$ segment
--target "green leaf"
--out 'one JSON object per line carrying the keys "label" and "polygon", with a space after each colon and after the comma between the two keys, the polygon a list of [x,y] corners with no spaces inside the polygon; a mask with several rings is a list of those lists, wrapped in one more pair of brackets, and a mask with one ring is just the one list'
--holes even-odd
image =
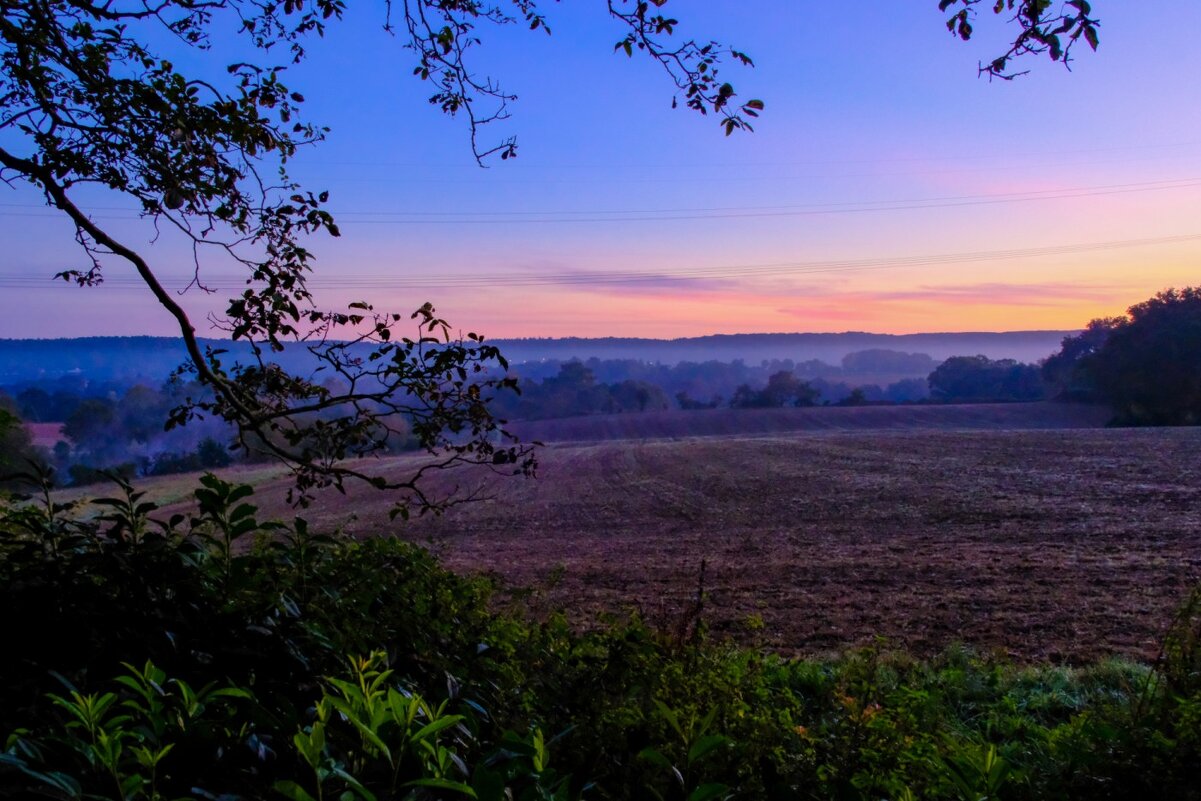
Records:
{"label": "green leaf", "polygon": [[655,749],[648,747],[639,752],[637,756],[638,758],[646,761],[668,770],[673,770],[675,769],[671,762],[661,753]]}
{"label": "green leaf", "polygon": [[679,721],[679,717],[677,713],[662,702],[656,699],[654,703],[659,714],[663,719],[677,735],[683,737],[684,734]]}
{"label": "green leaf", "polygon": [[426,778],[409,782],[404,786],[421,787],[427,787],[457,792],[472,798],[477,798],[475,790],[468,785],[450,780],[437,778]]}
{"label": "green leaf", "polygon": [[728,794],[729,790],[729,786],[719,783],[709,783],[698,786],[688,795],[688,801],[708,801]]}
{"label": "green leaf", "polygon": [[293,801],[316,801],[316,799],[294,781],[287,780],[277,781],[273,786],[275,790]]}
{"label": "green leaf", "polygon": [[337,767],[331,772],[335,775],[341,778],[349,784],[365,801],[376,801],[376,796],[354,777],[341,768]]}
{"label": "green leaf", "polygon": [[693,744],[688,753],[688,763],[696,763],[715,750],[729,744],[731,742],[729,738],[719,734],[710,734],[700,738]]}
{"label": "green leaf", "polygon": [[411,739],[415,742],[419,742],[430,736],[446,729],[458,723],[464,719],[462,715],[452,715],[440,718],[426,725],[413,734]]}

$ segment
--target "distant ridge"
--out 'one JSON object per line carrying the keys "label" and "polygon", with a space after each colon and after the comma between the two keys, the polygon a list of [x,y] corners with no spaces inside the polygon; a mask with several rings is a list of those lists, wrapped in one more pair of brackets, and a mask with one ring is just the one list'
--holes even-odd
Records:
{"label": "distant ridge", "polygon": [[1078,332],[1073,330],[1033,330],[1012,332],[953,332],[892,335],[865,332],[815,333],[722,334],[670,339],[608,337],[602,338],[532,338],[495,340],[509,359],[516,362],[555,358],[630,358],[665,362],[742,359],[749,362],[765,359],[821,360],[836,363],[849,353],[874,348],[926,353],[940,361],[952,356],[982,353],[992,358],[1010,358],[1033,363],[1058,350],[1063,338]]}
{"label": "distant ridge", "polygon": [[[672,339],[617,337],[593,338],[529,338],[492,340],[513,364],[533,361],[583,359],[630,359],[673,364],[682,361],[732,361],[738,358],[753,364],[766,359],[819,360],[837,364],[848,353],[876,348],[928,354],[938,361],[956,355],[984,354],[992,358],[1011,358],[1032,363],[1056,351],[1062,339],[1076,331],[1039,330],[1010,332],[959,332],[892,335],[863,332],[821,333],[724,334]],[[0,385],[75,377],[85,381],[161,382],[187,358],[180,338],[134,336],[61,339],[0,339]],[[228,351],[227,362],[250,355],[246,345],[205,338],[201,345]],[[304,370],[307,356],[294,345],[277,359],[291,369]]]}

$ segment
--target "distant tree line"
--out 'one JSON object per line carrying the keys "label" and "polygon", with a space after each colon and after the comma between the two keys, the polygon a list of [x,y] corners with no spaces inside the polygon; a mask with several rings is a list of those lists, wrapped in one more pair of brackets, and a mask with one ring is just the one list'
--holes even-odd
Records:
{"label": "distant tree line", "polygon": [[730,406],[734,408],[777,408],[786,406],[801,407],[814,406],[821,394],[811,383],[798,379],[794,373],[782,370],[771,375],[768,379],[766,386],[761,390],[755,391],[747,383],[739,386],[731,399]]}
{"label": "distant tree line", "polygon": [[[1172,425],[1201,423],[1201,289],[1168,290],[1131,308],[1125,317],[1093,319],[1081,333],[1064,339],[1060,350],[1037,365],[979,355],[953,357],[939,364],[927,355],[877,349],[848,354],[837,366],[818,361],[766,360],[755,366],[741,361],[682,362],[670,365],[627,359],[524,363],[517,366],[522,394],[502,397],[495,411],[505,419],[523,419],[726,407],[739,409],[925,402],[1020,402],[1050,398],[1112,404],[1120,424]],[[92,383],[71,375],[50,381],[30,382],[0,392],[0,476],[12,473],[33,457],[53,466],[72,483],[87,483],[109,470],[131,477],[216,468],[248,455],[229,451],[233,429],[211,419],[168,431],[164,426],[169,414],[188,395],[205,391],[198,385],[174,379],[155,389],[144,384]],[[62,424],[62,440],[39,454],[22,422]],[[852,383],[853,377],[914,374],[888,383]],[[397,441],[391,450],[404,450],[411,443]]]}
{"label": "distant tree line", "polygon": [[[869,402],[915,402],[929,396],[925,377],[938,363],[929,356],[875,348],[846,355],[838,366],[817,360],[770,359],[753,366],[742,360],[691,362],[668,364],[631,359],[552,360],[520,363],[513,368],[522,380],[523,399],[507,404],[510,418],[552,417],[608,411],[638,411],[658,408],[705,409],[731,406],[744,408],[813,404],[836,404],[854,397]],[[646,404],[630,402],[629,393],[650,393]],[[587,369],[592,384],[581,387],[579,368]],[[797,396],[793,380],[806,383],[808,390]],[[612,400],[603,397],[607,387],[616,395]]]}
{"label": "distant tree line", "polygon": [[540,381],[525,379],[520,382],[520,394],[499,397],[493,402],[497,415],[509,419],[533,419],[598,414],[656,411],[671,408],[672,403],[663,388],[647,381],[628,378],[608,384],[598,380],[591,366],[575,361],[559,364],[557,373]]}
{"label": "distant tree line", "polygon": [[[519,364],[513,368],[520,378],[521,396],[501,399],[496,408],[502,418],[521,420],[595,414],[655,411],[671,409],[694,410],[721,408],[768,408],[857,403],[899,403],[920,401],[929,395],[924,375],[935,362],[927,355],[874,349],[845,356],[842,367],[818,361],[764,360],[758,366],[739,361],[682,362],[670,365],[631,359],[552,361]],[[895,376],[914,372],[918,374],[892,381],[883,388],[878,384],[852,385],[846,381],[830,380],[829,376]]]}
{"label": "distant tree line", "polygon": [[[236,461],[256,461],[266,459],[256,441],[248,440],[235,449],[235,428],[224,421],[210,417],[191,419],[186,426],[168,426],[173,411],[209,391],[199,383],[174,378],[155,388],[139,383],[123,388],[115,382],[92,383],[70,375],[47,382],[29,382],[0,392],[0,475],[29,470],[29,460],[54,468],[59,483],[80,485],[102,480],[106,473],[128,478],[207,470],[227,466]],[[61,438],[51,448],[33,449],[25,422],[60,424]],[[320,457],[325,419],[318,413],[303,418],[310,431],[308,439],[297,444]],[[383,452],[394,453],[414,448],[405,420],[391,422],[390,426],[402,434],[389,439]]]}
{"label": "distant tree line", "polygon": [[944,402],[1008,402],[1041,400],[1047,396],[1040,366],[1007,359],[993,360],[982,355],[951,357],[937,367],[927,378],[932,400]]}

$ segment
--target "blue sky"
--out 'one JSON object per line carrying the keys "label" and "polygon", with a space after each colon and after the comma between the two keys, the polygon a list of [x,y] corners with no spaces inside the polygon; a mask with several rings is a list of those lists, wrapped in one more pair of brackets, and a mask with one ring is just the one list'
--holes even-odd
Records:
{"label": "blue sky", "polygon": [[[1081,49],[1071,73],[1045,59],[1030,60],[1031,74],[1007,83],[977,78],[977,63],[998,54],[1007,30],[1002,21],[982,17],[977,40],[964,44],[948,35],[935,1],[863,4],[710,0],[667,4],[685,35],[720,39],[752,54],[756,69],[725,68],[743,99],[762,98],[768,106],[754,133],[723,137],[717,122],[671,106],[672,88],[653,63],[612,53],[621,30],[604,14],[604,4],[569,0],[546,7],[554,35],[485,30],[478,66],[520,97],[502,134],[519,136],[520,158],[481,170],[470,157],[465,126],[426,104],[431,89],[410,77],[413,57],[380,29],[380,8],[355,5],[288,80],[306,95],[308,115],[332,128],[328,141],[297,158],[294,173],[313,189],[328,188],[345,236],[315,241],[317,299],[332,306],[362,297],[385,309],[406,310],[431,300],[453,323],[494,336],[683,336],[722,332],[870,330],[888,332],[1073,328],[1098,315],[1111,315],[1169,285],[1196,283],[1201,235],[1201,58],[1188,33],[1201,25],[1201,4],[1179,0],[1147,4],[1096,0],[1103,44],[1096,55]],[[108,285],[87,291],[64,286],[5,287],[0,337],[172,332],[171,320],[113,264]],[[31,207],[31,192],[0,190],[0,274],[46,275],[79,262],[64,224]],[[90,197],[95,213],[144,250],[174,286],[187,284],[187,253],[127,217],[128,200]],[[184,300],[198,320],[221,307],[225,295],[189,292]],[[216,286],[234,285],[230,267],[205,265]]]}

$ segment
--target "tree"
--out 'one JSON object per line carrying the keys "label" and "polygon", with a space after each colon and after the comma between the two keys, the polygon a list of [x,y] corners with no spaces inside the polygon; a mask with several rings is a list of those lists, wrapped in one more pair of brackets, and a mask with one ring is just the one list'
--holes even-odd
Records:
{"label": "tree", "polygon": [[63,433],[75,444],[76,449],[85,451],[91,455],[93,466],[99,466],[111,452],[119,449],[112,446],[124,444],[125,432],[120,429],[120,421],[114,403],[104,398],[89,398],[82,401],[64,424]]}
{"label": "tree", "polygon": [[613,411],[624,412],[633,412],[660,411],[669,407],[670,402],[666,394],[659,386],[635,379],[627,379],[608,386],[612,403],[614,407]]}
{"label": "tree", "polygon": [[5,393],[0,392],[0,486],[6,485],[11,477],[29,470],[29,461],[34,458],[30,436],[18,414],[16,402]]}
{"label": "tree", "polygon": [[680,409],[693,411],[698,410],[715,409],[721,404],[721,400],[720,396],[714,396],[708,403],[692,399],[685,390],[676,393],[675,398]]}
{"label": "tree", "polygon": [[1084,331],[1074,336],[1064,337],[1060,351],[1047,358],[1042,364],[1042,376],[1052,395],[1065,400],[1089,401],[1100,400],[1093,376],[1087,366],[1092,358],[1103,346],[1112,332],[1127,322],[1125,317],[1095,319],[1089,322]]}
{"label": "tree", "polygon": [[1108,335],[1092,354],[1079,360],[1081,368],[1102,399],[1112,404],[1120,423],[1149,425],[1195,425],[1201,423],[1201,286],[1181,289],[1168,289],[1145,301],[1129,308],[1127,318],[1103,321]]}
{"label": "tree", "polygon": [[[364,301],[338,312],[317,308],[307,287],[313,237],[341,233],[326,207],[329,194],[300,187],[288,177],[287,161],[298,149],[321,141],[326,129],[302,116],[304,97],[283,81],[287,65],[303,60],[311,40],[343,15],[344,0],[0,0],[0,181],[31,185],[71,221],[86,263],[59,275],[84,287],[102,282],[106,266],[121,261],[135,270],[153,297],[175,319],[188,352],[188,369],[212,394],[187,400],[171,414],[172,425],[206,414],[236,424],[241,448],[264,452],[292,467],[300,502],[315,488],[360,479],[398,493],[397,511],[439,509],[444,501],[426,493],[422,479],[429,472],[469,463],[527,475],[535,469],[531,450],[512,439],[488,407],[492,399],[517,387],[500,352],[473,332],[459,338],[428,303],[409,316],[379,312]],[[465,118],[475,159],[515,157],[516,140],[481,141],[487,124],[507,117],[512,96],[470,66],[484,26],[520,24],[538,32],[549,29],[534,0],[385,0],[380,11],[387,26],[414,55],[414,74],[434,87],[429,101],[443,112]],[[229,364],[220,352],[201,349],[192,321],[160,280],[152,257],[121,240],[82,210],[79,193],[98,187],[133,199],[152,224],[176,230],[194,246],[196,287],[204,289],[204,266],[214,259],[228,259],[245,269],[247,288],[229,302],[221,325],[232,339],[251,343],[251,359]],[[741,102],[719,66],[725,61],[750,64],[744,52],[712,42],[673,40],[677,21],[662,11],[668,0],[608,0],[608,14],[620,27],[616,51],[648,56],[666,72],[685,108],[716,116],[726,134],[745,129],[764,107],[760,100]],[[1096,25],[1084,0],[1069,1],[1067,13],[1052,12],[1046,0],[1007,0],[994,9],[1011,11],[1019,32],[1009,53],[991,63],[988,74],[1003,75],[1010,59],[1043,51],[1062,61],[1079,37],[1096,47]],[[399,435],[395,423],[434,457],[412,474],[397,478],[371,472],[348,458],[387,451]],[[165,44],[187,53],[210,51],[223,30],[259,54],[216,70],[186,71]],[[313,368],[338,378],[345,391],[332,391],[312,373],[289,373],[271,359],[290,342],[307,353]],[[954,34],[968,40],[976,0],[940,0]],[[315,415],[323,424],[320,438],[307,429]],[[418,333],[401,334],[411,319]]]}
{"label": "tree", "polygon": [[[1029,54],[1046,54],[1053,60],[1068,65],[1075,45],[1082,39],[1095,51],[1099,44],[1099,20],[1092,16],[1091,4],[1086,0],[1068,0],[1055,9],[1052,0],[988,0],[995,15],[1010,14],[1020,31],[1006,52],[981,65],[980,72],[990,77],[1010,80],[1025,73],[1011,71],[1012,62]],[[939,10],[953,12],[947,22],[948,30],[965,41],[971,39],[974,33],[973,20],[975,8],[983,0],[939,0]]]}
{"label": "tree", "polygon": [[791,371],[780,371],[770,376],[764,391],[770,406],[792,406],[801,407],[814,405],[820,393],[807,382],[799,380]]}
{"label": "tree", "polygon": [[841,406],[862,406],[868,403],[867,391],[862,387],[855,387],[847,397],[837,403]]}
{"label": "tree", "polygon": [[747,384],[740,385],[735,391],[730,404],[732,408],[779,408],[785,406],[805,407],[814,405],[820,395],[819,391],[808,382],[799,380],[791,371],[779,371],[769,376],[765,389],[758,391],[754,390]]}
{"label": "tree", "polygon": [[197,457],[203,469],[210,469],[228,466],[232,461],[229,453],[225,446],[213,438],[209,437],[202,440],[197,448]]}
{"label": "tree", "polygon": [[961,356],[948,359],[932,372],[928,378],[931,396],[937,400],[948,402],[1027,401],[1042,399],[1045,393],[1042,383],[1039,368],[1034,365],[1020,363],[1010,359],[991,360],[982,354],[972,357]]}
{"label": "tree", "polygon": [[157,391],[140,384],[130,388],[118,402],[116,411],[125,437],[140,443],[146,443],[162,432],[163,424],[169,409],[169,400]]}
{"label": "tree", "polygon": [[16,399],[20,407],[21,415],[31,422],[48,422],[54,419],[47,414],[51,404],[51,397],[45,390],[35,387],[31,387],[20,392]]}

